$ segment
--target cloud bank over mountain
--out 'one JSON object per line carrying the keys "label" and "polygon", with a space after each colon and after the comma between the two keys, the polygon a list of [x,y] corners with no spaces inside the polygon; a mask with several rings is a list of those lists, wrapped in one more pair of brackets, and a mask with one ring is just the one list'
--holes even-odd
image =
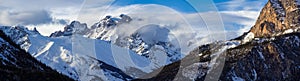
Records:
{"label": "cloud bank over mountain", "polygon": [[[93,24],[98,21],[106,15],[110,15],[117,16],[121,13],[124,13],[134,17],[143,19],[149,22],[146,24],[154,24],[177,25],[181,26],[176,30],[182,30],[182,29],[194,32],[197,31],[198,33],[197,35],[205,36],[209,33],[219,32],[219,30],[211,30],[207,31],[209,28],[213,29],[222,25],[212,26],[207,27],[207,23],[219,22],[221,20],[213,20],[216,19],[222,19],[224,28],[226,32],[233,32],[238,35],[233,35],[233,37],[241,34],[249,29],[254,23],[259,13],[260,9],[266,1],[260,0],[226,0],[221,2],[217,2],[214,4],[219,11],[211,11],[207,10],[203,12],[185,12],[179,9],[172,6],[162,4],[148,3],[150,4],[143,3],[127,4],[119,5],[117,1],[111,0],[103,0],[99,1],[91,0],[54,0],[50,1],[44,0],[37,1],[25,0],[27,1],[22,0],[14,1],[6,0],[0,2],[0,9],[5,10],[0,12],[0,25],[26,25],[32,28],[35,27],[44,35],[48,35],[54,31],[62,30],[64,26],[71,21],[76,20],[87,23],[89,26]],[[216,18],[216,16],[210,15],[213,13],[218,13],[220,18]],[[28,1],[35,3],[24,3]],[[256,7],[252,7],[255,2]]]}

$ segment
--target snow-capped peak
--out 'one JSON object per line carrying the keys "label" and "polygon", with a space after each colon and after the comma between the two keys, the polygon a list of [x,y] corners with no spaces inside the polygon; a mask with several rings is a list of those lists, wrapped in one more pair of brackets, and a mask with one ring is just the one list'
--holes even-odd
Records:
{"label": "snow-capped peak", "polygon": [[[131,33],[128,35],[121,35],[115,31],[123,25],[121,24],[129,24],[133,21],[137,21],[139,20],[132,19],[126,15],[122,14],[118,17],[114,17],[108,16],[95,24],[91,27],[87,27],[86,23],[81,23],[78,21],[72,21],[69,25],[65,26],[63,31],[58,31],[54,33],[49,37],[41,36],[35,29],[29,30],[25,27],[1,27],[1,31],[2,30],[19,45],[37,59],[63,74],[67,75],[72,78],[78,80],[85,80],[98,79],[111,80],[122,80],[132,79],[131,77],[138,77],[150,72],[155,69],[162,66],[176,61],[182,58],[180,50],[174,43],[170,42],[169,37],[169,30],[159,25],[154,25],[152,24],[143,26],[136,31]],[[121,69],[117,72],[113,72],[117,70],[111,70],[111,67],[117,67],[114,69]],[[124,58],[127,51],[129,56],[128,58]],[[99,67],[102,69],[94,69]],[[125,75],[132,75],[129,77]]]}
{"label": "snow-capped peak", "polygon": [[123,23],[128,23],[132,20],[131,17],[128,16],[124,14],[122,14],[118,17],[106,16],[105,18],[101,19],[101,20],[90,27],[89,26],[88,28],[86,23],[81,23],[78,21],[72,21],[70,25],[65,26],[63,31],[57,31],[51,34],[50,37],[56,37],[65,36],[69,36],[73,34],[78,34],[83,35],[90,36],[90,38],[96,38],[101,36],[96,35],[98,36],[93,36],[93,37],[88,34],[92,34],[90,33],[96,30],[99,31],[100,31],[104,29],[116,26]]}
{"label": "snow-capped peak", "polygon": [[[107,16],[96,23],[90,27],[85,27],[88,26],[84,23],[81,23],[77,21],[73,21],[71,24],[66,26],[64,31],[58,31],[52,34],[51,35],[50,37],[52,37],[71,36],[72,34],[76,34],[92,39],[98,39],[110,42],[121,47],[129,49],[134,51],[138,54],[145,56],[150,59],[152,55],[149,53],[153,53],[154,50],[150,50],[156,48],[157,48],[161,50],[164,54],[161,55],[166,55],[168,58],[168,63],[171,63],[180,59],[182,56],[180,48],[176,45],[176,43],[170,41],[169,36],[170,38],[170,30],[166,27],[154,24],[147,24],[132,30],[133,29],[126,29],[125,31],[123,30],[127,25],[132,24],[139,23],[140,19],[131,18],[130,16],[123,14],[121,14],[121,15],[117,17]],[[126,30],[130,31],[134,31],[132,32],[126,32],[127,31]],[[123,33],[120,32],[121,30]],[[122,34],[126,33],[128,34]]]}
{"label": "snow-capped peak", "polygon": [[70,25],[65,26],[63,31],[57,31],[51,34],[50,37],[56,37],[65,36],[69,36],[73,34],[79,34],[83,35],[86,34],[86,33],[88,30],[87,24],[83,23],[78,22],[80,21],[72,21]]}

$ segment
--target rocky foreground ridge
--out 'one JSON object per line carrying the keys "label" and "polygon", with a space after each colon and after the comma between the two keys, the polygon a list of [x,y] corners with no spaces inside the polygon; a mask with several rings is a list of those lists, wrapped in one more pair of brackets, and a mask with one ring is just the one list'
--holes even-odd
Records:
{"label": "rocky foreground ridge", "polygon": [[206,80],[237,81],[251,81],[256,80],[260,81],[264,80],[271,81],[295,81],[300,79],[300,58],[299,60],[300,52],[300,35],[299,28],[300,24],[299,5],[300,0],[269,0],[268,2],[262,10],[256,24],[252,27],[250,31],[239,37],[228,41],[222,41],[216,42],[209,44],[200,46],[191,51],[189,55],[185,57],[180,61],[175,62],[159,69],[141,78],[135,80],[144,80],[148,81],[161,80],[165,80],[169,81],[173,80],[177,81],[190,80],[195,80],[199,81]]}

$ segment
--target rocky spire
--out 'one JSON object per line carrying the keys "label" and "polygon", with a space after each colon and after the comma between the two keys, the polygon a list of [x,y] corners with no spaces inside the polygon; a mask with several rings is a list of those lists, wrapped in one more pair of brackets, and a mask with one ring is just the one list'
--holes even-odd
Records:
{"label": "rocky spire", "polygon": [[254,33],[255,37],[268,37],[273,36],[278,33],[282,32],[288,29],[296,28],[300,26],[300,13],[299,6],[300,8],[299,0],[269,0],[265,6],[262,10],[258,19],[256,22],[256,24],[251,28],[250,32]]}

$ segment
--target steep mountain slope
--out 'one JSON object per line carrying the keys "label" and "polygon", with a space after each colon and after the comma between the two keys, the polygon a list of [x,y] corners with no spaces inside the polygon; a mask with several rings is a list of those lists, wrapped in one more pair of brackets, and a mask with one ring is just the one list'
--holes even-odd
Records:
{"label": "steep mountain slope", "polygon": [[3,30],[5,34],[9,36],[14,42],[21,46],[21,48],[26,50],[33,56],[42,62],[46,64],[56,70],[76,80],[90,81],[91,80],[129,80],[134,77],[138,77],[146,73],[148,73],[162,65],[158,65],[156,62],[152,62],[148,59],[143,56],[141,56],[130,50],[114,45],[109,42],[96,39],[91,39],[84,37],[81,35],[76,33],[72,33],[72,35],[59,37],[55,37],[51,38],[40,35],[37,31],[33,30],[28,30],[27,28],[20,26],[12,27],[6,26],[8,27],[2,26],[0,30]]}
{"label": "steep mountain slope", "polygon": [[[300,49],[299,47],[300,43],[299,39],[300,35],[299,8],[299,0],[269,0],[269,1],[262,10],[260,15],[255,25],[251,29],[251,30],[240,37],[229,41],[221,41],[201,46],[190,52],[190,54],[185,57],[180,61],[175,62],[149,74],[136,80],[145,80],[149,81],[160,80],[174,80],[178,81],[187,80],[210,80],[233,81],[250,81],[255,80],[262,81],[260,80],[275,81],[296,81],[300,79],[300,62],[299,57],[300,53]],[[153,77],[147,77],[149,76],[155,76]]]}
{"label": "steep mountain slope", "polygon": [[72,79],[55,71],[48,67],[44,64],[41,63],[27,53],[11,40],[0,30],[0,75],[0,80],[3,81],[34,81],[32,80],[39,81],[41,80],[46,81],[52,81],[56,80],[61,81],[73,81]]}

